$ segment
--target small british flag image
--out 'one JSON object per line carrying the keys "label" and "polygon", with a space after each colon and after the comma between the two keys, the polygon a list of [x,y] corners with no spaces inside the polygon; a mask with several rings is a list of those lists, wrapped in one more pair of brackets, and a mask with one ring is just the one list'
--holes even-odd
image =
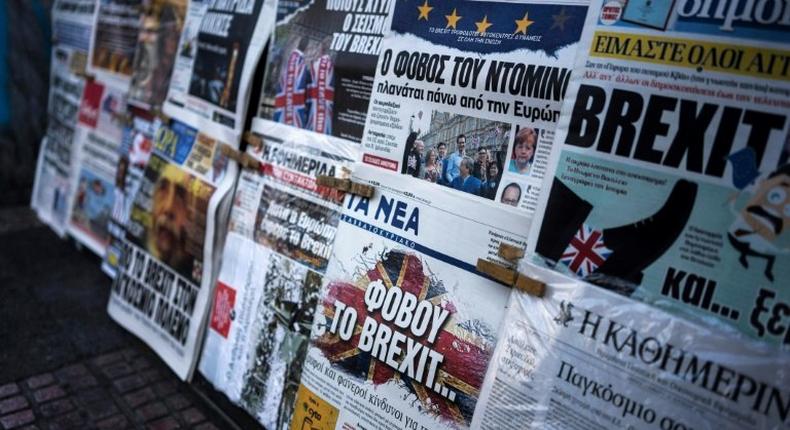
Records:
{"label": "small british flag image", "polygon": [[570,268],[574,273],[581,277],[585,277],[594,272],[597,268],[603,264],[612,252],[605,245],[602,232],[591,228],[583,223],[574,236],[562,255],[560,261]]}

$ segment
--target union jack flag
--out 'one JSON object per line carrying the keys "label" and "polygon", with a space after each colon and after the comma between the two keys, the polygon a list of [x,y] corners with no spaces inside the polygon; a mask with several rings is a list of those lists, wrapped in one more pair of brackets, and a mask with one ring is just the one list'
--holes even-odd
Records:
{"label": "union jack flag", "polygon": [[275,100],[275,109],[273,117],[274,121],[295,126],[299,128],[304,128],[308,125],[309,117],[309,109],[306,91],[310,79],[303,53],[298,50],[294,50],[288,57],[281,72],[278,87],[278,91]]}
{"label": "union jack flag", "polygon": [[585,224],[581,226],[562,255],[560,261],[566,265],[580,277],[585,277],[594,272],[608,258],[612,251],[605,246],[602,237],[603,235],[601,231],[592,229]]}
{"label": "union jack flag", "polygon": [[323,55],[311,64],[311,82],[308,88],[308,99],[310,103],[310,108],[309,129],[320,133],[331,134],[332,130],[332,122],[334,91],[334,66],[331,57],[327,55]]}
{"label": "union jack flag", "polygon": [[[329,284],[327,293],[323,301],[324,313],[330,325],[334,314],[334,302],[338,300],[356,309],[358,317],[353,336],[347,341],[341,340],[338,335],[327,332],[315,340],[315,344],[329,361],[349,374],[378,385],[394,381],[416,397],[425,412],[457,426],[465,427],[470,424],[486,371],[495,343],[492,329],[479,320],[462,320],[442,282],[425,271],[422,262],[417,256],[400,251],[389,251],[369,270],[352,281],[334,281]],[[368,284],[379,279],[388,289],[396,285],[406,292],[412,293],[420,300],[426,300],[449,311],[450,315],[432,345],[427,344],[427,336],[414,340],[444,355],[444,359],[437,372],[436,382],[453,391],[452,400],[439,394],[430,388],[396,371],[384,363],[357,348],[365,315],[369,315],[366,308],[364,295]],[[373,317],[381,324],[387,324],[377,312]],[[391,324],[390,329],[406,332]]]}

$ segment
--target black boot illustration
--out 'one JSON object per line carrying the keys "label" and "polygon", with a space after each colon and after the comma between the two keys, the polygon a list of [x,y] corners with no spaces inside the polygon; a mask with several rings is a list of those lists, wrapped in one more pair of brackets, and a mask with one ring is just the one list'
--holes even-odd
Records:
{"label": "black boot illustration", "polygon": [[[677,239],[685,227],[694,205],[697,191],[697,184],[684,180],[679,180],[674,186],[663,206],[653,215],[628,225],[603,230],[601,239],[606,248],[611,251],[606,260],[584,279],[590,282],[625,295],[631,295],[642,281],[643,271],[664,254]],[[535,251],[548,260],[551,265],[557,263],[593,208],[592,204],[580,197],[555,177]]]}
{"label": "black boot illustration", "polygon": [[677,239],[685,227],[693,209],[697,191],[697,184],[684,180],[679,180],[674,186],[663,206],[654,215],[628,225],[603,230],[603,239],[605,246],[613,252],[594,273],[587,277],[588,281],[617,290],[629,296],[642,281],[643,271],[661,257]]}
{"label": "black boot illustration", "polygon": [[592,210],[592,204],[580,197],[561,181],[554,177],[541,228],[536,246],[536,253],[548,260],[549,264],[554,265],[559,261],[571,240]]}

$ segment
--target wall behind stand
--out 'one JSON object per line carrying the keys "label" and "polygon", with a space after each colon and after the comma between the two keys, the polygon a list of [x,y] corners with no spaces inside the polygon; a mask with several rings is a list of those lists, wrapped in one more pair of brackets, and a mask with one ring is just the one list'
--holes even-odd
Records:
{"label": "wall behind stand", "polygon": [[28,204],[32,188],[36,159],[40,142],[46,128],[46,117],[51,39],[50,14],[52,0],[9,0],[0,2],[0,207]]}

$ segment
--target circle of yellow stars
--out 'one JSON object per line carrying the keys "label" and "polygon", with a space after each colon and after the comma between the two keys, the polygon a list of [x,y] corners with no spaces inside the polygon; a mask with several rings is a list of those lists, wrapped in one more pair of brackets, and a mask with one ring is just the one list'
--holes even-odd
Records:
{"label": "circle of yellow stars", "polygon": [[[514,20],[515,26],[514,34],[520,34],[527,35],[530,26],[536,21],[530,20],[528,10],[521,19]],[[565,7],[556,15],[552,15],[553,23],[551,29],[559,28],[560,30],[564,30],[565,25],[570,16],[566,14]],[[445,15],[447,29],[456,29],[463,16],[459,15],[456,8],[453,8],[452,13]],[[428,0],[424,0],[423,4],[417,7],[418,11],[418,15],[417,20],[429,21],[429,15],[434,8],[429,4]],[[493,24],[488,19],[487,14],[479,21],[474,21],[477,33],[485,34]]]}

